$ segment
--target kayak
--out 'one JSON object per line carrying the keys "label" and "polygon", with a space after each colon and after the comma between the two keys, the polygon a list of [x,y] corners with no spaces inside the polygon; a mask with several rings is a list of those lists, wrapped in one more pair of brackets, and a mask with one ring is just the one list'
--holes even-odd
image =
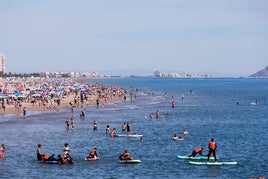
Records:
{"label": "kayak", "polygon": [[[207,160],[207,157],[205,156],[197,156],[193,157],[185,156],[178,155],[177,157],[178,159],[191,160]],[[214,157],[210,157],[209,161],[210,160],[213,160],[211,161],[215,160]]]}
{"label": "kayak", "polygon": [[99,157],[89,158],[90,157],[85,157],[85,160],[88,161],[94,161],[99,160]]}
{"label": "kayak", "polygon": [[116,134],[115,137],[125,137],[136,138],[140,138],[144,136],[140,134]]}
{"label": "kayak", "polygon": [[119,163],[127,163],[132,164],[137,163],[141,163],[141,161],[139,160],[118,160]]}
{"label": "kayak", "polygon": [[236,162],[203,162],[189,161],[189,164],[198,165],[235,165],[238,163]]}

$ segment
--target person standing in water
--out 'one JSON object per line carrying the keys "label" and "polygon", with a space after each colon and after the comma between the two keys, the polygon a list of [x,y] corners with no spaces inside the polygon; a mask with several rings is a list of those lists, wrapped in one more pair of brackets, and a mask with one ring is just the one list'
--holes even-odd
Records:
{"label": "person standing in water", "polygon": [[97,126],[98,124],[96,120],[94,120],[93,125],[93,130],[97,130]]}
{"label": "person standing in water", "polygon": [[64,158],[66,158],[67,154],[69,154],[70,150],[67,142],[66,144],[65,142],[63,150],[64,154]]}
{"label": "person standing in water", "polygon": [[116,133],[116,128],[113,128],[113,129],[110,134],[110,137],[115,137]]}
{"label": "person standing in water", "polygon": [[173,100],[172,103],[172,105],[171,105],[173,109],[175,108],[176,104]]}
{"label": "person standing in water", "polygon": [[207,156],[207,160],[208,162],[210,157],[212,153],[213,155],[216,163],[217,160],[216,155],[216,151],[217,145],[213,138],[211,138],[211,140],[208,146],[209,150],[208,157]]}
{"label": "person standing in water", "polygon": [[107,125],[106,129],[106,133],[107,135],[110,131],[110,129],[109,125]]}
{"label": "person standing in water", "polygon": [[26,108],[26,107],[23,107],[23,116],[26,117],[26,111],[27,113]]}
{"label": "person standing in water", "polygon": [[5,147],[4,143],[3,145],[2,143],[0,150],[0,159],[4,159]]}
{"label": "person standing in water", "polygon": [[158,110],[157,109],[155,116],[155,117],[157,120],[160,116],[160,114]]}
{"label": "person standing in water", "polygon": [[127,125],[127,132],[131,132],[131,126],[128,122]]}
{"label": "person standing in water", "polygon": [[70,119],[68,117],[66,121],[65,120],[66,126],[66,130],[69,130],[70,126]]}
{"label": "person standing in water", "polygon": [[125,132],[127,127],[125,121],[122,125],[122,132]]}
{"label": "person standing in water", "polygon": [[71,125],[71,129],[74,130],[75,124],[73,123],[75,123],[73,118],[71,118],[71,123],[70,121]]}

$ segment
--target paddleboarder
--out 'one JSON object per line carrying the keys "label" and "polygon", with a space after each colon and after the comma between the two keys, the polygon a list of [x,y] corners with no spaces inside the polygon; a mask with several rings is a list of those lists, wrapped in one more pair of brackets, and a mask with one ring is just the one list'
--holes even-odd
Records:
{"label": "paddleboarder", "polygon": [[125,150],[124,153],[119,156],[118,160],[133,160],[133,159],[130,154],[129,154],[127,150]]}
{"label": "paddleboarder", "polygon": [[207,161],[209,161],[209,159],[211,155],[212,153],[213,155],[216,163],[217,160],[216,155],[216,151],[217,145],[213,138],[211,138],[211,141],[210,141],[208,146],[209,150]]}
{"label": "paddleboarder", "polygon": [[201,147],[202,148],[199,147],[197,148],[194,150],[193,150],[192,154],[187,157],[194,157],[198,154],[202,156],[205,156],[202,154],[203,148]]}
{"label": "paddleboarder", "polygon": [[98,158],[97,152],[97,148],[95,148],[91,150],[88,157],[86,158],[93,158],[97,157]]}

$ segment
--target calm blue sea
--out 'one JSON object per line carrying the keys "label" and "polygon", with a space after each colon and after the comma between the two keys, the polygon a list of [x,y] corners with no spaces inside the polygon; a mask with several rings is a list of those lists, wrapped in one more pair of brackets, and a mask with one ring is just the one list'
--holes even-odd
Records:
{"label": "calm blue sea", "polygon": [[[13,115],[0,116],[0,142],[6,145],[5,160],[0,161],[0,178],[121,178],[255,178],[260,175],[268,178],[268,159],[267,155],[268,143],[268,79],[171,79],[149,78],[121,78],[119,79],[105,79],[87,80],[90,82],[125,88],[129,94],[132,90],[136,96],[135,101],[130,102],[129,95],[126,102],[117,103],[118,109],[114,109],[113,104],[106,105],[104,111],[93,106],[86,108],[86,117],[84,121],[79,119],[79,113],[83,108],[75,108],[75,131],[65,131],[65,119],[70,116],[70,109],[52,112],[29,112],[26,121],[19,116]],[[207,146],[211,138],[214,138],[218,145],[217,154],[220,161],[237,161],[238,165],[230,166],[204,166],[190,165],[188,161],[176,159],[177,155],[188,155],[197,147],[204,147],[207,154]],[[48,154],[62,154],[63,143],[69,143],[70,153],[74,160],[74,165],[52,165],[40,163],[36,159],[36,150],[39,143],[43,145],[42,152]],[[121,134],[121,126],[124,121],[131,124],[133,132],[144,135],[142,143],[139,138],[111,138],[105,134],[106,125],[110,125],[110,128],[118,128],[117,132]],[[117,162],[117,158],[126,148],[135,159],[139,159],[143,162],[139,164],[121,164]],[[93,147],[97,147],[100,160],[94,162],[84,161],[85,157]],[[160,119],[150,119],[148,114],[157,112],[155,110],[160,110]],[[175,134],[184,137],[184,142],[172,141],[171,137]],[[92,124],[93,120],[99,121],[98,130],[94,132]],[[181,134],[183,129],[187,129],[190,133],[186,135]],[[250,103],[257,100],[261,103],[258,106]],[[176,104],[176,109],[170,108],[173,100]],[[165,113],[169,113],[169,117],[164,117]]]}

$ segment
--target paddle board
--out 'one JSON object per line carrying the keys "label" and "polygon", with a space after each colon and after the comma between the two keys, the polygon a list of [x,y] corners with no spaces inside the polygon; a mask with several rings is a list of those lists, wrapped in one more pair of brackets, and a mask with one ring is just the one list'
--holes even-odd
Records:
{"label": "paddle board", "polygon": [[43,161],[43,163],[48,164],[58,164],[58,161],[54,160],[50,161],[46,160],[47,161]]}
{"label": "paddle board", "polygon": [[189,161],[189,164],[198,165],[235,165],[238,163],[236,162],[203,162]]}
{"label": "paddle board", "polygon": [[85,160],[88,161],[94,161],[99,160],[99,157],[89,158],[85,157]]}
{"label": "paddle board", "polygon": [[141,163],[141,161],[139,160],[118,160],[119,163],[131,163],[129,164],[134,163],[132,164],[137,163]]}
{"label": "paddle board", "polygon": [[137,134],[116,134],[115,137],[125,137],[138,138],[143,137],[143,135]]}
{"label": "paddle board", "polygon": [[[178,159],[191,160],[207,160],[207,157],[205,156],[197,156],[193,157],[185,156],[178,155],[177,157]],[[209,161],[210,160],[212,161],[215,160],[214,157],[210,157]]]}

